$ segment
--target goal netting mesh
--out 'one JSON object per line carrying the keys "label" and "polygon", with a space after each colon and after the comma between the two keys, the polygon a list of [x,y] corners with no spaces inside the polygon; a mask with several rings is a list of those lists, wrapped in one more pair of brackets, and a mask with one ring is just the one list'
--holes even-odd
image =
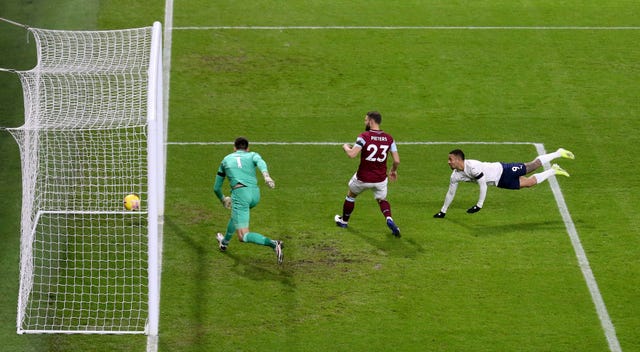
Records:
{"label": "goal netting mesh", "polygon": [[[16,71],[23,86],[25,117],[24,126],[8,129],[17,141],[21,152],[22,174],[21,267],[17,325],[18,333],[145,333],[148,326],[150,270],[151,236],[157,236],[157,218],[163,197],[159,194],[164,178],[164,165],[160,156],[165,145],[156,126],[158,95],[157,83],[160,61],[152,59],[159,48],[152,49],[152,41],[158,42],[159,27],[106,31],[65,31],[28,28],[35,38],[38,58],[37,67],[28,71]],[[132,193],[139,195],[142,207],[136,211],[126,211],[123,206],[123,197]]]}

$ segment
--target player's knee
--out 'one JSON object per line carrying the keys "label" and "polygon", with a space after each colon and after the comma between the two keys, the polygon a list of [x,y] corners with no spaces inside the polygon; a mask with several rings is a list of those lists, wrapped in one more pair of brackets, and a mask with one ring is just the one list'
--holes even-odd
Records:
{"label": "player's knee", "polygon": [[537,158],[532,161],[528,163],[525,163],[525,167],[526,173],[529,173],[541,167],[542,166],[542,162]]}
{"label": "player's knee", "polygon": [[527,188],[535,186],[537,183],[537,179],[534,177],[521,177],[520,182],[520,188]]}
{"label": "player's knee", "polygon": [[237,235],[240,242],[244,242],[244,236],[247,232],[248,234],[248,229],[242,228],[244,229],[238,229],[237,231]]}

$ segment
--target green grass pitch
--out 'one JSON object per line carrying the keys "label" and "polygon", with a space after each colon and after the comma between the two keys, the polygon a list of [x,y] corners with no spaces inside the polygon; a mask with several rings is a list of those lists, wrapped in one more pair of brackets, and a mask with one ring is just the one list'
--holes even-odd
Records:
{"label": "green grass pitch", "polygon": [[[562,146],[575,152],[577,160],[558,160],[572,175],[558,182],[614,327],[622,352],[640,351],[640,233],[638,164],[640,116],[640,3],[633,1],[300,1],[175,1],[172,36],[169,135],[159,351],[608,351],[609,346],[549,183],[518,192],[489,188],[484,210],[474,215],[464,213],[477,199],[477,185],[462,184],[445,220],[432,218],[442,205],[450,172],[446,163],[447,151],[460,146],[469,157],[486,161],[531,161],[538,153],[532,143],[542,143],[548,152]],[[19,273],[20,167],[18,148],[8,133],[0,131],[0,271],[0,351],[143,351],[145,336],[16,335],[15,324]],[[271,250],[233,240],[226,254],[217,251],[214,234],[224,229],[229,215],[212,193],[214,171],[238,134],[257,142],[251,148],[264,156],[277,186],[273,190],[263,187],[261,204],[252,212],[251,229],[285,242],[285,264],[279,267]],[[352,142],[362,129],[364,112],[375,109],[383,114],[382,126],[398,140],[401,159],[398,182],[390,184],[389,199],[403,238],[392,237],[370,193],[359,196],[349,229],[338,229],[331,220],[341,209],[347,182],[358,163],[346,157],[337,143]],[[11,0],[0,3],[0,15],[34,27],[62,29],[108,29],[145,26],[164,19],[164,1],[66,1],[52,2]],[[23,30],[0,22],[0,67],[27,69],[35,64],[35,53]],[[20,84],[14,75],[0,72],[0,126],[19,126],[23,114]],[[220,26],[422,26],[439,28],[406,29],[228,29]],[[175,144],[183,142],[229,142],[225,144]],[[286,142],[319,142],[315,144],[290,144]]]}

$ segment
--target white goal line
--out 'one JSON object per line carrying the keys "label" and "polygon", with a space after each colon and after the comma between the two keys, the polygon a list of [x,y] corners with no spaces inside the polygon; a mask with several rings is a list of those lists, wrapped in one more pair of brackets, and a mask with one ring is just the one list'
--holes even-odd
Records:
{"label": "white goal line", "polygon": [[93,215],[134,215],[147,214],[147,211],[138,210],[106,211],[93,211],[65,210],[58,211],[38,211],[37,216],[38,218],[42,214],[71,215],[84,215],[88,214]]}
{"label": "white goal line", "polygon": [[173,27],[172,30],[529,30],[538,31],[545,30],[549,31],[570,30],[601,31],[600,30],[608,31],[629,30],[640,30],[639,26],[184,26],[180,27]]}
{"label": "white goal line", "polygon": [[[611,352],[622,352],[614,326],[609,315],[585,251],[583,247],[578,233],[569,211],[558,182],[555,177],[549,178],[549,183],[567,232],[574,250],[575,255],[578,261],[578,265],[582,273],[589,291],[607,341]],[[520,142],[506,141],[502,142],[494,141],[411,141],[407,142],[398,142],[399,145],[527,145],[534,146],[539,156],[546,153],[544,144],[531,142]],[[269,142],[249,142],[253,145],[294,145],[317,146],[332,146],[345,144],[341,142],[295,142],[271,141]],[[232,142],[228,141],[223,142],[217,141],[209,142],[167,142],[168,145],[184,146],[199,145],[232,145]],[[544,168],[548,170],[549,164],[545,163]]]}
{"label": "white goal line", "polygon": [[113,330],[86,330],[82,331],[74,330],[45,330],[27,329],[22,331],[23,333],[38,334],[67,334],[88,335],[101,334],[124,335],[140,335],[145,334],[145,331]]}

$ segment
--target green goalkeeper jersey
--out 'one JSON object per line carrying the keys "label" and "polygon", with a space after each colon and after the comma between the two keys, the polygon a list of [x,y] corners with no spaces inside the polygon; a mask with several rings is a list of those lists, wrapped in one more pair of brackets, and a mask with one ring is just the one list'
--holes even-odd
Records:
{"label": "green goalkeeper jersey", "polygon": [[222,185],[225,178],[229,179],[231,189],[235,188],[239,183],[246,186],[257,186],[256,167],[262,172],[267,171],[267,164],[258,153],[239,150],[226,156],[222,161],[218,169],[214,187],[214,191],[218,198],[222,200]]}

